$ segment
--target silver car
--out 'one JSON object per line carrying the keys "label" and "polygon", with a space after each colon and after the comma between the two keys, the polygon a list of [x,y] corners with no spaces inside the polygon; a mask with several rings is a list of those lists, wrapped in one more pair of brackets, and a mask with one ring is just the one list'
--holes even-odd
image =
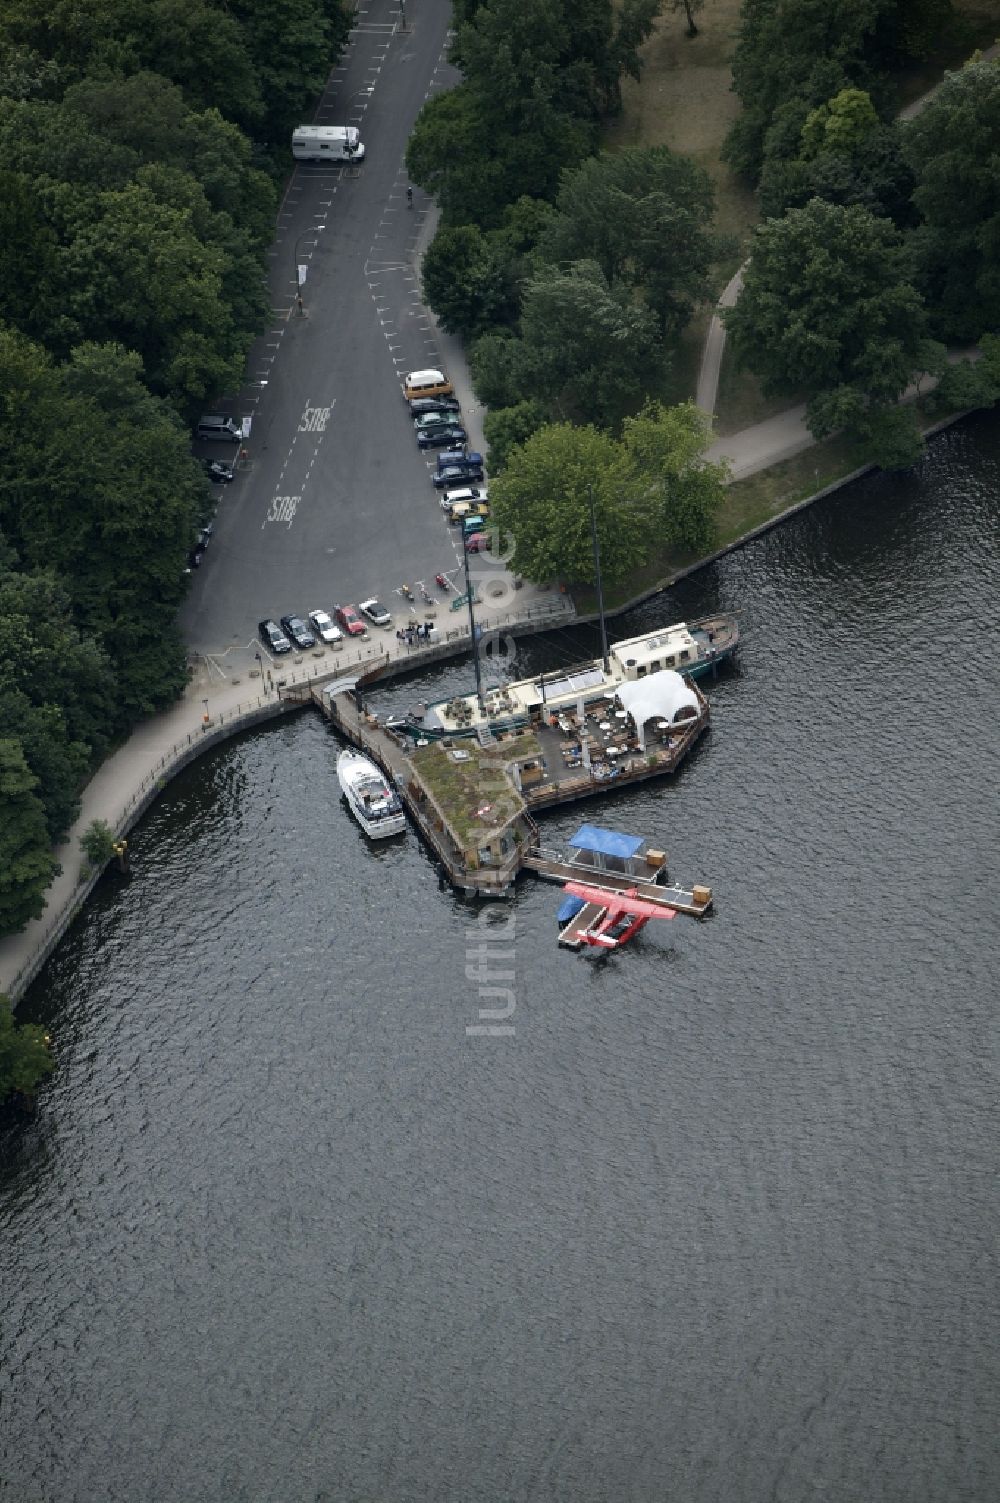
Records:
{"label": "silver car", "polygon": [[321,609],[316,609],[308,612],[308,619],[317,637],[324,643],[333,643],[343,638],[343,632],[333,621],[329,613]]}

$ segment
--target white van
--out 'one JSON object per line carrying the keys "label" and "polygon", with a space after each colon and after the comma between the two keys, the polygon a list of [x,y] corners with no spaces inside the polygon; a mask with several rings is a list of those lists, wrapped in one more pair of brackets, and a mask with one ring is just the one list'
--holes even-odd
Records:
{"label": "white van", "polygon": [[295,128],[292,138],[292,154],[295,159],[309,161],[361,161],[365,155],[365,148],[360,139],[358,128],[351,126],[321,126],[306,125]]}

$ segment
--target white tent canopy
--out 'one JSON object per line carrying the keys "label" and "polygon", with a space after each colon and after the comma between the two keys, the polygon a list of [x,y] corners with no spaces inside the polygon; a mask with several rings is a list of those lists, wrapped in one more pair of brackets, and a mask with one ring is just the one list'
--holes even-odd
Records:
{"label": "white tent canopy", "polygon": [[683,676],[672,670],[662,670],[641,679],[623,682],[616,691],[616,698],[621,707],[630,714],[636,727],[641,745],[645,747],[644,726],[650,720],[664,721],[671,725],[689,720],[700,714],[700,706],[695,692]]}

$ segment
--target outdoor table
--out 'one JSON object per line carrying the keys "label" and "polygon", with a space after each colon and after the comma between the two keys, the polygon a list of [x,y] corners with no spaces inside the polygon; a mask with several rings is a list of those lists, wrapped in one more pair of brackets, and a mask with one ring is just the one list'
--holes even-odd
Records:
{"label": "outdoor table", "polygon": [[615,717],[620,720],[626,718],[628,713],[626,710],[619,710],[615,712]]}
{"label": "outdoor table", "polygon": [[610,722],[606,721],[599,722],[599,728],[601,731],[606,733],[611,731],[612,727]]}

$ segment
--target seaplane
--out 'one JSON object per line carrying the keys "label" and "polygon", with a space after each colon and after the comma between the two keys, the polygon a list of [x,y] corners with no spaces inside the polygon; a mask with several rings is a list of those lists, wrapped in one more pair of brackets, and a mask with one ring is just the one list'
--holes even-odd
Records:
{"label": "seaplane", "polygon": [[673,919],[677,912],[666,904],[642,899],[635,888],[616,891],[569,881],[563,889],[567,896],[560,908],[558,918],[566,925],[560,937],[560,944],[577,949],[584,945],[606,951],[619,948],[630,940],[652,919]]}

